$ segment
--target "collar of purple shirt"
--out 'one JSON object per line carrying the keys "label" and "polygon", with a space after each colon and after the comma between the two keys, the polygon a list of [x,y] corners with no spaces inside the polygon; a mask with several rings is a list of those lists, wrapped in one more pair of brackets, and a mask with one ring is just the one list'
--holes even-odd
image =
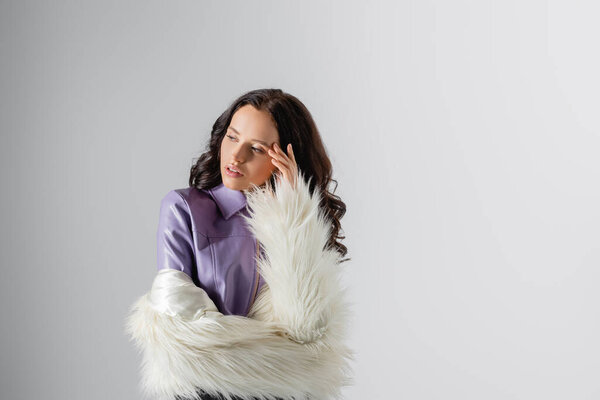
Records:
{"label": "collar of purple shirt", "polygon": [[209,193],[216,203],[226,221],[233,215],[242,209],[246,206],[246,196],[242,191],[230,189],[222,183],[208,190]]}

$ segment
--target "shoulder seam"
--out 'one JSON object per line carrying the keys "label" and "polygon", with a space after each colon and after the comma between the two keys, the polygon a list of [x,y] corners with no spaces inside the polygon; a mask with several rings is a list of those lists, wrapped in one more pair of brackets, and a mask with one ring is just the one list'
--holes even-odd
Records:
{"label": "shoulder seam", "polygon": [[[194,221],[192,217],[192,213],[189,204],[185,198],[181,193],[177,192],[177,189],[171,190],[176,193],[183,201],[185,203],[192,227],[193,228],[194,228]],[[192,234],[195,232],[201,235],[206,238],[208,236],[196,229],[192,229],[191,228]],[[194,255],[196,255],[195,252],[195,248],[194,251]]]}

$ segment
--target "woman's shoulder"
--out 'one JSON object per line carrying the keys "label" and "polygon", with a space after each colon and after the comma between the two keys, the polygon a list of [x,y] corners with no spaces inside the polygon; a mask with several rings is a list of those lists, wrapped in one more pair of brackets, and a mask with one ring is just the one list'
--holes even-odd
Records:
{"label": "woman's shoulder", "polygon": [[177,188],[169,190],[166,194],[162,197],[161,202],[184,202],[188,203],[206,200],[212,200],[208,190],[195,188],[196,187],[187,187],[185,188]]}
{"label": "woman's shoulder", "polygon": [[210,223],[218,212],[217,206],[214,200],[210,195],[208,190],[200,189],[193,187],[172,189],[164,195],[161,201],[161,209],[180,209],[188,214],[195,229],[203,231],[198,224],[203,224]]}

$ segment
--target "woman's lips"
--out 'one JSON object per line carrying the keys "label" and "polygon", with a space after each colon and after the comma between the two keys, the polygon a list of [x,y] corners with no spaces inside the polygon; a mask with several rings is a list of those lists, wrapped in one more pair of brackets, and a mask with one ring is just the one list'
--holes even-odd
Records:
{"label": "woman's lips", "polygon": [[229,165],[228,164],[225,168],[226,173],[228,176],[235,177],[239,177],[243,176],[243,174],[236,172],[233,171],[229,169]]}

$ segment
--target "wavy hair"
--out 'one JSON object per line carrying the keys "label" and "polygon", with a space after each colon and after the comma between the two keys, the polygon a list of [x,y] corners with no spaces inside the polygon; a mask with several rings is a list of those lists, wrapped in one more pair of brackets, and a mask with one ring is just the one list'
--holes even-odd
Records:
{"label": "wavy hair", "polygon": [[[340,220],[346,212],[346,206],[339,196],[334,194],[338,184],[332,177],[332,165],[316,125],[310,113],[303,103],[294,96],[279,89],[257,89],[246,93],[237,98],[217,119],[213,125],[210,138],[204,153],[197,158],[190,170],[189,185],[201,189],[211,188],[222,183],[220,168],[220,147],[224,136],[235,112],[244,105],[250,105],[259,110],[269,112],[279,134],[280,146],[286,153],[287,145],[291,143],[298,168],[308,183],[311,194],[317,189],[321,194],[320,208],[332,225],[331,233],[327,246],[336,250],[344,257],[348,252],[346,246],[339,241],[346,237],[339,234],[342,230]],[[276,174],[272,174],[267,183],[274,189]],[[332,182],[336,184],[332,191],[328,190]],[[351,260],[346,257],[339,262]]]}

